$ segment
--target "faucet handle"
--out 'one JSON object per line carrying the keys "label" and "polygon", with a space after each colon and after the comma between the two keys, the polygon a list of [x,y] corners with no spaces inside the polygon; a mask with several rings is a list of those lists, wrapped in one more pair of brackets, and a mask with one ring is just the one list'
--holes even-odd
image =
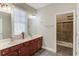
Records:
{"label": "faucet handle", "polygon": [[25,36],[24,32],[20,33],[22,34],[22,39],[24,39],[24,34]]}

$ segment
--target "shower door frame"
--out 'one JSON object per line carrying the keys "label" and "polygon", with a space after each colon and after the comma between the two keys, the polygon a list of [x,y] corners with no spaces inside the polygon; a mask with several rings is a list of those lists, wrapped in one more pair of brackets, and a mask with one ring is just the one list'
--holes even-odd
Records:
{"label": "shower door frame", "polygon": [[[77,55],[76,54],[76,14],[75,10],[71,10],[73,11],[68,11],[56,13],[56,17],[58,15],[70,13],[73,13],[73,56]],[[57,17],[56,19],[56,54],[57,52]]]}

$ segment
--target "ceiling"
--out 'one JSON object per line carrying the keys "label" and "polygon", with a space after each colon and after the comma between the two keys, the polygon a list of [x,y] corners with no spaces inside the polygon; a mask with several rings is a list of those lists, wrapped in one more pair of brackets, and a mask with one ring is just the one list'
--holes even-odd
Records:
{"label": "ceiling", "polygon": [[36,9],[38,9],[48,5],[50,3],[28,3],[26,4]]}

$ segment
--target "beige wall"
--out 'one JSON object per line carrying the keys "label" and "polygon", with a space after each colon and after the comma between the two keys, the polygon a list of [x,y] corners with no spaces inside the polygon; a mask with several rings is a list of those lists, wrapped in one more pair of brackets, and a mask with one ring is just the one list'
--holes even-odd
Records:
{"label": "beige wall", "polygon": [[66,3],[68,4],[64,3],[63,4],[61,3],[62,4],[57,3],[59,4],[56,3],[52,4],[51,4],[45,7],[39,9],[38,8],[37,15],[38,20],[37,18],[38,22],[37,28],[38,26],[37,30],[38,28],[38,33],[42,34],[44,36],[43,47],[55,52],[56,52],[56,13],[59,13],[67,11],[71,11],[76,9],[76,4],[70,4]]}

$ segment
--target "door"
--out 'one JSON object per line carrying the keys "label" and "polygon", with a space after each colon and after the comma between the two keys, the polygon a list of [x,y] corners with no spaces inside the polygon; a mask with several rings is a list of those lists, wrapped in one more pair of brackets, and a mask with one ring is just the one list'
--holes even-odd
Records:
{"label": "door", "polygon": [[[73,51],[72,55],[75,55],[75,51],[76,53],[75,48],[75,38],[76,40],[75,35],[76,35],[75,28],[76,23],[75,20],[76,22],[75,17],[75,11],[66,11],[68,12],[57,13],[56,15],[57,18],[56,19],[58,19],[57,22],[57,44],[61,46],[67,47],[68,48],[68,52],[70,48],[74,48],[71,50]],[[61,50],[62,48],[63,47],[58,48]],[[60,16],[57,17],[58,16],[57,15],[61,15]],[[73,17],[71,18],[71,15]],[[72,19],[73,19],[74,20],[70,20]],[[62,32],[61,33],[61,31],[62,31]],[[59,40],[59,41],[58,42],[58,40]],[[71,40],[72,40],[72,41],[71,42]],[[61,43],[61,41],[62,41],[62,42]],[[66,50],[67,50],[67,49],[66,48]],[[78,48],[78,50],[79,50],[79,49]],[[64,49],[64,51],[65,51],[65,50]]]}

